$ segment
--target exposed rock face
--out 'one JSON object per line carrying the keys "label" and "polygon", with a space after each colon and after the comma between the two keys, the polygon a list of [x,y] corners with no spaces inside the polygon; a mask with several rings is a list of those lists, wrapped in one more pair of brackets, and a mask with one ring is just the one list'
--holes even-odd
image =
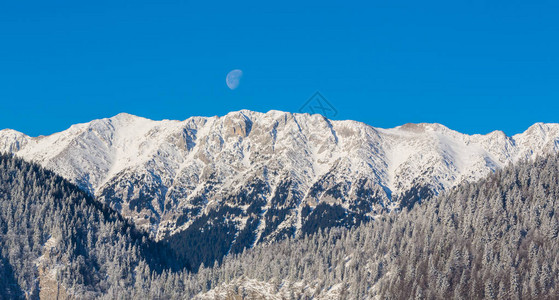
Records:
{"label": "exposed rock face", "polygon": [[559,145],[559,124],[535,124],[524,133],[509,137],[500,131],[484,135],[464,135],[438,124],[408,124],[391,129],[379,129],[355,121],[331,121],[319,115],[296,114],[274,111],[263,113],[240,111],[221,117],[195,117],[182,121],[154,121],[126,114],[72,126],[68,130],[45,137],[30,137],[12,130],[0,130],[0,151],[11,152],[53,170],[114,207],[159,238],[183,231],[192,233],[221,227],[228,237],[225,242],[232,251],[262,241],[268,241],[303,232],[310,232],[325,226],[354,224],[383,210],[408,206],[461,182],[479,179],[488,173],[509,163],[547,153],[557,152]]}
{"label": "exposed rock face", "polygon": [[59,241],[52,237],[44,244],[43,254],[36,262],[39,275],[38,279],[39,283],[39,299],[54,300],[71,299],[76,297],[71,297],[63,284],[57,280],[56,276],[57,270],[60,266],[53,266],[47,263],[51,259],[49,254],[52,248],[54,248]]}

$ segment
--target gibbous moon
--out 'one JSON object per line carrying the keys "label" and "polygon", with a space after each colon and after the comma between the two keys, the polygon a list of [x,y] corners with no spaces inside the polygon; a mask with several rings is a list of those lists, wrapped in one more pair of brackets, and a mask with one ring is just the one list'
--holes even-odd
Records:
{"label": "gibbous moon", "polygon": [[231,71],[227,74],[226,81],[227,86],[232,90],[236,89],[239,85],[243,74],[242,70],[238,69],[236,69]]}

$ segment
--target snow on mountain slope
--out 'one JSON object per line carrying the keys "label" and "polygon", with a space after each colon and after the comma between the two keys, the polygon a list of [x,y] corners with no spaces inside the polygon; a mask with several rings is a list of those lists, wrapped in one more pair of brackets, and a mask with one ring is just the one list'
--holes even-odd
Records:
{"label": "snow on mountain slope", "polygon": [[546,153],[557,152],[559,145],[559,124],[535,124],[524,133],[509,137],[498,131],[485,135],[465,135],[438,124],[408,124],[390,129],[375,128],[355,121],[331,121],[319,115],[295,114],[276,111],[261,113],[243,110],[220,117],[193,117],[183,121],[154,121],[126,114],[72,126],[68,130],[45,137],[30,137],[12,130],[0,130],[0,151],[10,152],[51,169],[105,201],[160,238],[189,228],[204,215],[223,210],[225,223],[234,225],[235,243],[243,237],[244,246],[254,242],[276,239],[300,232],[312,232],[317,226],[350,225],[385,209],[408,205],[464,181],[476,180],[509,163]]}
{"label": "snow on mountain slope", "polygon": [[314,299],[318,300],[335,299],[344,299],[348,297],[344,294],[342,285],[338,284],[328,289],[321,286],[319,280],[310,283],[298,282],[293,283],[287,280],[280,282],[275,282],[269,283],[243,277],[217,287],[206,292],[195,296],[194,299],[201,300],[226,299],[252,299],[273,300],[296,299]]}

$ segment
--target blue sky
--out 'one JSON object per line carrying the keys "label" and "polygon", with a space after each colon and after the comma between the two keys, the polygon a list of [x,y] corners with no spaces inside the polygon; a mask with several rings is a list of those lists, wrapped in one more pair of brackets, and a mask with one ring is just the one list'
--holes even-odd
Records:
{"label": "blue sky", "polygon": [[[410,122],[437,122],[466,133],[486,133],[498,129],[510,134],[521,132],[534,122],[559,122],[559,1],[402,1],[222,1],[44,1],[0,1],[0,128],[12,128],[33,135],[49,134],[66,128],[73,124],[126,112],[154,119],[185,119],[193,115],[214,116],[241,109],[264,111],[273,109],[296,112],[317,90],[339,111],[335,119],[354,119],[379,127],[391,127]],[[225,76],[231,69],[242,69],[244,75],[238,88],[230,91],[225,84]]]}

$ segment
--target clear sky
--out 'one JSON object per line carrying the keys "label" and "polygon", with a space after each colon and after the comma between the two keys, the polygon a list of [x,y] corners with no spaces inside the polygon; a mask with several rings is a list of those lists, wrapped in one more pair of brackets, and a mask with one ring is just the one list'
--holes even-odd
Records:
{"label": "clear sky", "polygon": [[[437,122],[466,133],[486,133],[498,129],[510,134],[521,132],[534,122],[559,122],[559,1],[481,1],[477,0],[437,1],[275,1],[56,1],[21,0],[17,1],[0,1],[0,128],[11,128],[33,135],[49,134],[66,128],[73,124],[126,112],[154,119],[185,119],[194,115],[213,116],[244,108],[263,112],[273,109],[295,112],[318,90],[339,113],[333,119],[353,119],[379,127],[392,127],[410,122]],[[239,68],[244,74],[237,89],[230,91],[225,82],[226,73]]]}

